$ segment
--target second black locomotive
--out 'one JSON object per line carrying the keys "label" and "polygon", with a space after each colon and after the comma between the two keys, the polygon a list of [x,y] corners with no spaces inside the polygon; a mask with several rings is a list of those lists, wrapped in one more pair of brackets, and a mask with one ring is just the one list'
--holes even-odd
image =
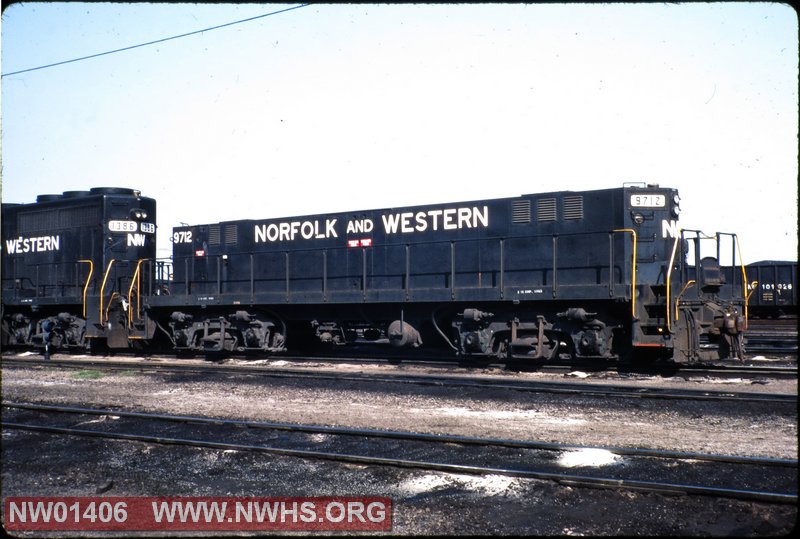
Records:
{"label": "second black locomotive", "polygon": [[40,195],[34,204],[2,204],[2,345],[29,344],[43,346],[46,337],[55,348],[88,349],[93,342],[118,348],[126,348],[134,341],[147,339],[152,333],[152,323],[148,329],[143,312],[142,292],[151,285],[153,274],[152,265],[156,252],[156,202],[134,190],[125,188],[94,188],[88,191],[69,191],[59,195]]}

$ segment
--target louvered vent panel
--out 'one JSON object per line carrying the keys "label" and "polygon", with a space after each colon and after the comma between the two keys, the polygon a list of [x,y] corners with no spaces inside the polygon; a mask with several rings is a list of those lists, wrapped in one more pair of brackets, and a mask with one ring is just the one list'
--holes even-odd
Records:
{"label": "louvered vent panel", "polygon": [[556,198],[548,198],[546,199],[539,199],[537,202],[537,221],[555,221],[557,218]]}
{"label": "louvered vent panel", "polygon": [[512,201],[512,222],[516,224],[526,224],[531,222],[531,204],[529,200]]}
{"label": "louvered vent panel", "polygon": [[563,218],[567,220],[583,219],[583,196],[566,196],[563,200]]}
{"label": "louvered vent panel", "polygon": [[225,244],[228,245],[236,244],[238,240],[238,229],[236,225],[225,225]]}
{"label": "louvered vent panel", "polygon": [[217,225],[209,227],[208,238],[208,245],[220,245],[220,227]]}
{"label": "louvered vent panel", "polygon": [[25,233],[51,230],[55,230],[59,227],[58,214],[54,211],[41,211],[37,212],[18,213],[18,232]]}
{"label": "louvered vent panel", "polygon": [[67,208],[59,211],[59,228],[65,228],[82,227],[95,225],[100,219],[100,213],[98,205],[87,207]]}

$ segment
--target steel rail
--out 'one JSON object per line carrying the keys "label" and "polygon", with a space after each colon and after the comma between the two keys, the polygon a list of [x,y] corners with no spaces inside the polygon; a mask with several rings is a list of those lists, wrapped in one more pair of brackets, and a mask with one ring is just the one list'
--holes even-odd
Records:
{"label": "steel rail", "polygon": [[[467,370],[493,368],[510,372],[568,372],[572,370],[585,370],[591,372],[657,375],[673,376],[677,374],[729,374],[782,376],[787,375],[797,376],[797,366],[780,366],[750,365],[742,364],[743,360],[722,361],[718,364],[705,362],[696,364],[640,364],[581,361],[565,362],[552,360],[524,362],[504,363],[481,357],[464,357],[444,359],[424,358],[360,356],[310,356],[287,353],[257,358],[259,360],[277,360],[302,363],[361,364],[416,366],[431,368]],[[122,350],[116,352],[115,356],[130,358],[130,360],[149,359],[160,354],[149,354],[143,357],[141,353]],[[1,361],[36,361],[32,358],[22,359],[6,353]],[[186,361],[165,350],[166,361]],[[105,363],[116,361],[101,356],[89,360]],[[254,359],[231,355],[230,359],[248,362]],[[797,363],[794,359],[782,360],[789,363]]]}
{"label": "steel rail", "polygon": [[255,444],[244,444],[193,439],[119,433],[111,433],[65,427],[55,427],[3,421],[0,425],[5,428],[102,438],[172,445],[180,445],[228,450],[257,451],[284,456],[327,460],[368,465],[390,466],[440,471],[450,473],[485,475],[489,474],[554,481],[571,486],[618,488],[661,493],[675,493],[724,497],[774,503],[784,503],[797,504],[798,498],[796,494],[780,493],[647,481],[596,477],[518,469],[456,464],[328,452],[299,449],[288,449]]}
{"label": "steel rail", "polygon": [[118,409],[103,409],[34,403],[12,402],[1,402],[2,407],[35,411],[95,415],[108,415],[140,419],[219,425],[310,433],[380,438],[398,439],[416,441],[486,446],[495,446],[539,450],[566,451],[580,449],[601,449],[617,455],[719,462],[756,465],[792,467],[797,468],[798,459],[731,455],[613,446],[590,446],[549,442],[421,433],[405,431],[392,431],[363,428],[353,428],[332,426],[231,419],[131,411]]}
{"label": "steel rail", "polygon": [[[155,370],[166,372],[220,373],[278,378],[290,378],[355,382],[361,382],[487,388],[531,392],[561,394],[590,397],[649,398],[657,399],[783,403],[797,405],[798,396],[794,394],[779,394],[706,390],[670,390],[637,386],[621,386],[571,382],[517,381],[513,383],[484,377],[467,379],[462,376],[391,374],[343,374],[326,371],[309,371],[294,369],[266,369],[257,367],[204,366],[172,364],[168,365],[97,361],[65,361],[52,360],[32,362],[44,366],[74,368],[84,368],[88,366],[109,370]],[[3,364],[30,365],[31,360],[4,360]]]}
{"label": "steel rail", "polygon": [[[783,366],[773,367],[761,365],[742,365],[740,360],[724,362],[718,365],[698,364],[650,364],[635,365],[628,363],[619,364],[607,362],[574,361],[567,363],[554,360],[510,363],[506,364],[481,357],[464,357],[444,359],[429,359],[393,357],[358,356],[307,356],[288,353],[283,355],[265,357],[259,359],[280,360],[302,363],[361,364],[416,366],[431,368],[466,370],[472,368],[495,368],[515,372],[539,372],[546,373],[585,370],[591,372],[671,376],[691,374],[696,375],[727,376],[736,375],[747,376],[762,375],[776,377],[797,377],[797,366]],[[117,356],[129,357],[134,360],[142,358],[141,354],[123,350],[115,352]],[[25,361],[18,358],[5,356],[2,361]],[[114,360],[99,359],[89,360],[107,363]],[[233,355],[231,359],[247,360]],[[784,362],[796,362],[796,359],[788,359]],[[170,351],[164,351],[164,355],[171,356]],[[158,354],[147,354],[150,357]]]}

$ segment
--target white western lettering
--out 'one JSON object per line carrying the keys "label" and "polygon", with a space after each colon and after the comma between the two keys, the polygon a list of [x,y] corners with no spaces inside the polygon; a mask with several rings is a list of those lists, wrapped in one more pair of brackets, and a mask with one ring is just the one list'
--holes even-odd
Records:
{"label": "white western lettering", "polygon": [[411,225],[411,220],[414,214],[410,212],[406,212],[401,214],[402,222],[402,226],[401,228],[403,233],[413,232],[413,228]]}
{"label": "white western lettering", "polygon": [[473,215],[473,227],[477,228],[479,221],[483,227],[488,227],[488,206],[483,206],[482,214],[478,207],[473,207],[472,211]]}
{"label": "white western lettering", "polygon": [[430,210],[427,214],[433,218],[433,227],[432,227],[434,231],[438,230],[438,217],[443,214],[442,210]]}
{"label": "white western lettering", "polygon": [[418,212],[416,215],[416,222],[417,220],[416,230],[421,232],[426,230],[428,225],[426,219],[425,220],[426,214],[423,212]]}
{"label": "white western lettering", "polygon": [[471,228],[471,212],[470,208],[458,208],[457,213],[458,211],[458,223],[457,228]]}
{"label": "white western lettering", "polygon": [[389,215],[381,215],[384,224],[385,232],[388,233],[396,233],[397,231],[400,220],[400,214],[391,214]]}
{"label": "white western lettering", "polygon": [[448,230],[457,229],[458,225],[455,222],[456,209],[448,209],[443,212],[444,216],[444,220],[443,229]]}
{"label": "white western lettering", "polygon": [[60,251],[60,236],[54,236],[43,236],[26,238],[21,236],[11,239],[7,239],[5,243],[8,254],[16,254]]}

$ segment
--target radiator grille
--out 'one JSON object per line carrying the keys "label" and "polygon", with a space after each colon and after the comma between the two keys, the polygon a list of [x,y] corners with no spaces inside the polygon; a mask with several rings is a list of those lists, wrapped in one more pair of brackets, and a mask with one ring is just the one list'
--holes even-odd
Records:
{"label": "radiator grille", "polygon": [[220,228],[217,224],[209,227],[208,238],[208,245],[220,245],[221,241],[221,235]]}
{"label": "radiator grille", "polygon": [[547,198],[537,200],[537,220],[541,222],[544,221],[555,221],[557,218],[556,198]]}
{"label": "radiator grille", "polygon": [[529,200],[512,201],[512,222],[516,224],[526,224],[531,222],[531,204]]}
{"label": "radiator grille", "polygon": [[100,221],[100,209],[96,206],[65,208],[58,210],[53,209],[41,211],[23,212],[17,215],[17,225],[19,233],[50,232],[54,232],[60,229],[94,226],[98,225]]}
{"label": "radiator grille", "polygon": [[232,245],[238,243],[238,230],[237,225],[233,224],[225,225],[225,245]]}
{"label": "radiator grille", "polygon": [[583,212],[583,196],[566,196],[563,200],[563,218],[566,220],[582,219],[584,215]]}

